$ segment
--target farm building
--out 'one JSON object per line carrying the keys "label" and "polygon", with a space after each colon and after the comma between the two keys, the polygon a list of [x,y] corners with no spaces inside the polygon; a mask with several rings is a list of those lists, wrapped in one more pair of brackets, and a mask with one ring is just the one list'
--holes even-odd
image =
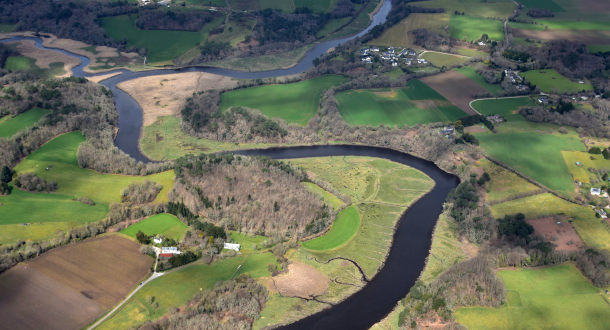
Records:
{"label": "farm building", "polygon": [[162,237],[157,237],[159,236],[153,238],[153,242],[156,244],[161,244],[163,240]]}
{"label": "farm building", "polygon": [[224,249],[228,249],[233,250],[239,252],[240,250],[240,244],[234,243],[224,243]]}
{"label": "farm building", "polygon": [[592,195],[597,196],[601,195],[601,189],[599,188],[591,188],[590,192],[591,194]]}
{"label": "farm building", "polygon": [[161,253],[158,255],[161,257],[166,257],[168,258],[181,253],[178,249],[177,247],[162,247],[161,249]]}

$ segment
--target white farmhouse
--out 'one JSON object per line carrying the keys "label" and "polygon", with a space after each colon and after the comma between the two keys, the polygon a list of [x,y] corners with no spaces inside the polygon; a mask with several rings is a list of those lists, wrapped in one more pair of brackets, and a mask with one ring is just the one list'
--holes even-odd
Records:
{"label": "white farmhouse", "polygon": [[235,251],[239,252],[240,250],[240,244],[234,243],[224,243],[224,249],[234,250]]}

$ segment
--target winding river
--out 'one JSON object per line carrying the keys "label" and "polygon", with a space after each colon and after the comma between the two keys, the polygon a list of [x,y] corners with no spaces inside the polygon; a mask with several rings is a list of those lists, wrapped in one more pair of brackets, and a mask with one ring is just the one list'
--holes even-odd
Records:
{"label": "winding river", "polygon": [[[280,159],[288,159],[308,157],[343,156],[351,155],[375,157],[391,160],[418,169],[426,174],[436,182],[434,188],[408,208],[397,224],[392,245],[383,267],[362,289],[342,302],[283,328],[292,329],[366,329],[385,317],[394,307],[399,300],[405,297],[424,267],[431,243],[432,232],[437,219],[442,211],[443,204],[448,194],[459,182],[458,178],[441,170],[433,163],[411,155],[393,150],[377,147],[344,145],[287,147],[256,150],[235,151],[243,155],[262,155]],[[391,8],[391,0],[384,0],[369,26],[358,34],[345,38],[319,43],[313,48],[292,68],[258,72],[245,72],[209,67],[191,67],[175,69],[165,69],[135,72],[124,69],[101,73],[121,72],[121,74],[104,80],[100,83],[113,92],[119,116],[119,131],[115,141],[118,148],[140,161],[146,162],[151,161],[140,152],[139,145],[140,132],[142,124],[142,110],[135,100],[117,87],[118,83],[141,77],[180,72],[206,72],[241,79],[256,79],[296,74],[311,68],[315,59],[338,45],[367,33],[376,25],[384,23]],[[60,49],[43,47],[41,37],[15,37],[0,41],[5,42],[24,40],[34,40],[37,48],[54,50],[77,58],[82,62],[72,70],[75,77],[86,77],[100,75],[87,73],[83,70],[89,63],[89,58]]]}

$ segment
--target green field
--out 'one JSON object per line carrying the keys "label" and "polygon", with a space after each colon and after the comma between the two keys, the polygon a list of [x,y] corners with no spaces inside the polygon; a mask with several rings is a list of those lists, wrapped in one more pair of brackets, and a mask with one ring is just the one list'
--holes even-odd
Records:
{"label": "green field", "polygon": [[143,30],[138,28],[135,23],[136,17],[132,15],[124,15],[120,16],[106,17],[101,19],[101,24],[107,35],[116,40],[127,40],[127,46],[134,48],[146,48],[148,51],[148,62],[153,63],[170,61],[186,52],[188,50],[207,40],[210,30],[220,24],[220,18],[217,18],[203,27],[201,31],[196,32],[168,30]]}
{"label": "green field", "polygon": [[32,71],[40,68],[35,64],[36,60],[32,58],[24,56],[9,56],[6,60],[4,67],[6,70],[19,71]]}
{"label": "green field", "polygon": [[560,12],[565,10],[554,1],[552,0],[521,0],[520,3],[522,3],[525,7],[530,8],[538,8],[547,9],[556,12]]}
{"label": "green field", "polygon": [[479,40],[483,34],[487,34],[489,39],[492,40],[500,41],[504,39],[504,35],[502,21],[475,17],[466,16],[450,15],[450,34],[452,38],[460,40],[473,41]]}
{"label": "green field", "polygon": [[78,132],[72,132],[60,136],[50,141],[32,153],[14,168],[19,173],[33,172],[46,180],[58,182],[57,194],[78,197],[87,197],[98,203],[108,204],[121,201],[121,191],[131,183],[151,180],[160,184],[164,187],[154,202],[167,202],[167,194],[173,186],[174,175],[173,170],[147,176],[135,176],[102,174],[89,169],[79,168],[76,155],[79,144],[86,139]]}
{"label": "green field", "polygon": [[339,111],[346,122],[353,125],[371,125],[376,126],[380,125],[397,126],[422,124],[434,122],[444,122],[453,121],[466,115],[463,111],[452,105],[444,98],[434,90],[418,80],[410,80],[405,88],[357,90],[352,90],[341,92],[336,95]]}
{"label": "green field", "polygon": [[431,52],[426,52],[419,57],[429,61],[433,65],[440,68],[444,66],[449,67],[466,63],[471,59],[468,57],[455,55],[443,53]]}
{"label": "green field", "polygon": [[[610,160],[605,159],[602,155],[594,155],[587,152],[567,151],[563,151],[562,154],[574,180],[588,184],[593,182],[599,184],[603,181],[600,174],[606,172],[610,172]],[[575,162],[579,162],[583,165],[578,167]]]}
{"label": "green field", "polygon": [[610,323],[610,308],[600,293],[573,265],[568,264],[538,269],[528,269],[502,270],[497,273],[505,283],[507,294],[507,302],[499,308],[475,307],[460,308],[454,313],[458,322],[470,329],[606,329]]}
{"label": "green field", "polygon": [[246,88],[223,93],[221,97],[221,103],[220,108],[224,111],[231,107],[235,107],[242,106],[259,110],[268,117],[284,119],[289,123],[295,123],[301,125],[306,125],[309,120],[314,116],[317,111],[320,98],[323,91],[333,86],[338,85],[348,80],[341,76],[330,75],[294,83],[269,85]]}
{"label": "green field", "polygon": [[137,223],[132,225],[121,231],[121,233],[131,237],[136,238],[136,234],[140,231],[148,235],[160,235],[164,237],[173,239],[177,241],[181,241],[189,227],[173,215],[164,213],[152,216],[140,221]]}
{"label": "green field", "polygon": [[[97,329],[127,329],[139,326],[149,320],[155,320],[167,313],[170,308],[183,306],[200,291],[211,289],[217,282],[230,279],[245,273],[250,274],[253,278],[271,275],[266,268],[270,264],[276,264],[274,255],[266,253],[243,255],[206,264],[196,263],[166,274],[150,282],[139,291],[110,318],[101,324]],[[158,304],[156,308],[146,300],[154,296],[154,301]]]}
{"label": "green field", "polygon": [[459,72],[474,81],[479,85],[486,89],[490,93],[493,95],[498,95],[504,91],[500,84],[490,84],[486,82],[484,78],[477,73],[475,69],[469,66],[466,66],[455,70]]}
{"label": "green field", "polygon": [[331,228],[328,232],[321,236],[302,243],[302,246],[310,250],[319,250],[317,251],[337,249],[352,239],[358,231],[360,224],[360,217],[356,208],[352,206],[341,211],[338,215]]}
{"label": "green field", "polygon": [[538,87],[541,91],[549,93],[576,93],[582,91],[592,91],[593,89],[591,83],[587,81],[583,84],[581,84],[576,81],[571,81],[553,69],[546,69],[542,70],[533,70],[521,73],[521,76]]}
{"label": "green field", "polygon": [[520,108],[526,106],[533,106],[537,104],[529,97],[517,97],[515,98],[489,99],[483,100],[479,100],[472,102],[472,106],[483,115],[500,115],[508,121],[525,121],[525,118],[518,113]]}
{"label": "green field", "polygon": [[513,173],[493,163],[486,159],[481,159],[480,162],[481,167],[490,175],[491,179],[486,187],[486,202],[493,204],[502,202],[503,201],[520,196],[531,194],[541,191],[541,189],[533,184],[525,180]]}
{"label": "green field", "polygon": [[319,186],[313,183],[309,182],[303,182],[303,183],[307,189],[321,197],[323,201],[331,206],[336,210],[337,210],[344,206],[345,204],[341,199]]}
{"label": "green field", "polygon": [[453,15],[454,11],[464,12],[465,15],[483,18],[508,18],[512,13],[516,6],[512,1],[506,0],[487,1],[483,2],[480,0],[462,0],[458,1],[452,0],[432,0],[418,3],[418,6],[429,8],[444,8],[446,13]]}
{"label": "green field", "polygon": [[569,195],[574,192],[574,185],[569,171],[563,159],[561,151],[565,150],[584,151],[584,146],[575,133],[563,135],[558,133],[548,134],[533,131],[529,132],[502,132],[498,133],[486,132],[475,134],[484,150],[493,158],[500,161],[553,190]]}
{"label": "green field", "polygon": [[268,238],[264,236],[258,235],[249,235],[241,233],[234,231],[230,231],[230,238],[236,243],[240,243],[240,253],[246,253],[253,252],[257,248],[261,248],[260,244],[265,242]]}
{"label": "green field", "polygon": [[46,114],[48,113],[48,110],[43,109],[39,108],[33,108],[16,116],[0,122],[0,137],[10,138],[17,133],[22,130],[33,126],[37,122]]}
{"label": "green field", "polygon": [[18,242],[26,240],[35,242],[49,240],[66,235],[70,229],[78,225],[78,223],[60,222],[45,222],[41,223],[30,223],[27,225],[20,224],[0,225],[0,244],[5,244],[9,245],[18,243]]}
{"label": "green field", "polygon": [[556,215],[563,215],[568,217],[579,235],[586,245],[600,249],[610,251],[610,230],[594,215],[594,211],[589,207],[568,202],[549,193],[545,193],[514,200],[491,206],[492,215],[497,218],[503,217],[508,214],[523,213],[529,218],[535,218]]}

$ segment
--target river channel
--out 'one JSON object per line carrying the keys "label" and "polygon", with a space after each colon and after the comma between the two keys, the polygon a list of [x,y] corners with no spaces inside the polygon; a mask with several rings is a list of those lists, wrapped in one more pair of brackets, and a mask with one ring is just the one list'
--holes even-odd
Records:
{"label": "river channel", "polygon": [[[235,151],[239,154],[267,156],[278,159],[290,159],[308,157],[344,156],[352,155],[385,158],[418,169],[426,174],[436,182],[434,188],[408,208],[397,223],[392,245],[386,260],[380,271],[359,291],[338,304],[284,327],[288,329],[366,329],[382,319],[391,311],[399,300],[405,297],[423,269],[431,243],[432,232],[437,219],[442,211],[443,204],[448,194],[459,182],[458,178],[441,170],[433,163],[411,155],[393,150],[377,147],[345,145],[290,147]],[[324,54],[330,49],[369,32],[376,25],[384,23],[391,8],[391,0],[384,0],[369,26],[358,34],[345,38],[323,42],[316,45],[292,68],[255,72],[246,72],[210,67],[191,67],[175,69],[164,69],[136,72],[124,69],[111,71],[122,73],[102,81],[101,84],[112,90],[119,116],[119,131],[115,141],[116,146],[139,161],[148,162],[148,158],[140,152],[139,141],[142,122],[142,110],[135,100],[117,87],[118,83],[141,77],[183,72],[206,72],[241,79],[253,79],[275,77],[300,73],[312,67],[314,59]],[[0,42],[7,42],[23,40],[34,40],[37,48],[53,50],[78,58],[81,62],[78,66],[72,69],[74,76],[81,77],[96,76],[83,71],[89,63],[89,58],[60,49],[48,48],[42,45],[42,39],[38,37],[14,37]]]}

